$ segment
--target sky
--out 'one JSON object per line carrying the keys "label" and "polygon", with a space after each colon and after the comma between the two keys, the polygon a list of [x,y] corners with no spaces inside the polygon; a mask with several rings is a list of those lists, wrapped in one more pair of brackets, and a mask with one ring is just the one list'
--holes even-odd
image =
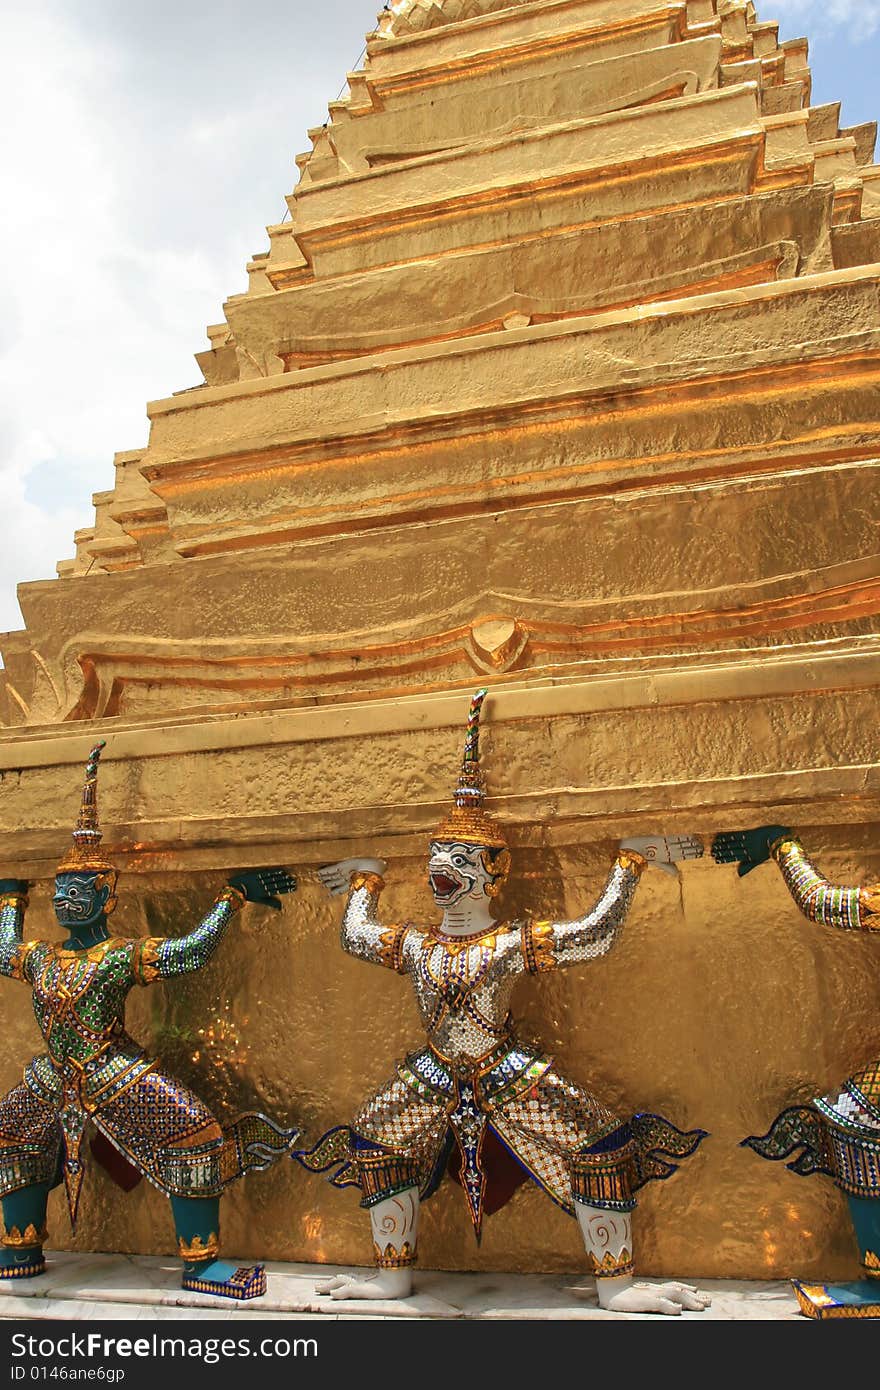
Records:
{"label": "sky", "polygon": [[[56,561],[74,554],[73,532],[92,523],[91,493],[113,487],[113,453],[147,443],[146,403],[202,380],[192,354],[206,349],[205,326],[223,321],[222,301],[246,288],[245,263],[268,246],[265,226],[281,220],[297,176],[294,155],[309,147],[306,130],[321,123],[363,50],[363,35],[374,26],[378,0],[247,0],[29,0],[26,5],[0,0],[0,43],[7,58],[0,90],[0,189],[0,479],[4,504],[3,546],[0,550],[0,632],[23,626],[15,594],[17,581],[54,577]],[[840,99],[846,125],[880,117],[880,0],[765,0],[758,13],[780,21],[782,37],[809,37],[814,104]]]}

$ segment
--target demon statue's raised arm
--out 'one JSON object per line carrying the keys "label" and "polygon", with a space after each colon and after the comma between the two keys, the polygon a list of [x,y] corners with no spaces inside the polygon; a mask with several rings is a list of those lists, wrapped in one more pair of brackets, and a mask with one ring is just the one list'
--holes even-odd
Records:
{"label": "demon statue's raised arm", "polygon": [[443,917],[438,927],[384,923],[379,915],[383,862],[351,859],[322,869],[321,878],[332,893],[348,892],[342,927],[343,947],[354,956],[410,976],[427,1036],[424,1045],[401,1062],[390,1082],[365,1103],[350,1126],[331,1132],[304,1160],[315,1169],[328,1167],[334,1154],[343,1164],[330,1181],[357,1183],[371,1218],[377,1274],[325,1281],[319,1290],[336,1298],[401,1298],[411,1294],[420,1201],[434,1191],[448,1167],[463,1188],[478,1239],[484,1214],[497,1208],[519,1182],[532,1178],[551,1199],[579,1221],[602,1307],[623,1311],[672,1313],[704,1307],[708,1300],[687,1286],[672,1282],[652,1287],[634,1283],[632,1221],[636,1190],[651,1178],[668,1177],[676,1167],[669,1159],[693,1153],[704,1131],[683,1133],[657,1115],[640,1114],[624,1121],[586,1090],[559,1074],[550,1058],[517,1038],[508,1009],[516,979],[586,962],[605,954],[617,939],[649,856],[665,863],[702,854],[701,842],[692,838],[626,842],[619,847],[597,902],[582,918],[572,922],[494,920],[491,908],[509,872],[510,856],[501,828],[483,809],[484,785],[479,763],[479,721],[485,690],[472,700],[462,769],[451,812],[434,833],[428,865],[430,888]]}
{"label": "demon statue's raised arm", "polygon": [[25,982],[32,989],[34,1013],[48,1050],[27,1063],[23,1081],[0,1101],[0,1184],[5,1232],[0,1260],[0,1279],[27,1278],[43,1273],[49,1189],[64,1180],[71,1222],[75,1223],[84,1170],[83,1142],[90,1123],[117,1153],[132,1183],[141,1174],[170,1197],[184,1271],[182,1287],[236,1299],[254,1298],[266,1290],[262,1266],[238,1268],[219,1260],[219,1202],[224,1187],[250,1169],[263,1167],[292,1148],[297,1131],[280,1129],[264,1116],[249,1112],[223,1130],[214,1115],[186,1086],[166,1075],[124,1029],[125,1005],[130,988],[200,969],[210,958],[246,900],[280,907],[276,894],[294,891],[296,881],[282,869],[262,869],[234,875],[197,928],[181,938],[128,940],[109,934],[108,918],[116,906],[117,872],[100,848],[96,784],[102,743],[90,752],[81,809],[70,851],[58,868],[53,901],[58,922],[68,934],[62,945],[48,940],[21,941],[28,883],[14,879],[0,880],[0,973]]}
{"label": "demon statue's raised arm", "polygon": [[[880,1062],[877,1058],[828,1094],[807,1104],[789,1106],[779,1114],[765,1135],[749,1137],[742,1142],[761,1156],[773,1160],[789,1159],[788,1167],[803,1177],[818,1172],[830,1176],[846,1196],[859,1247],[864,1279],[839,1285],[793,1281],[802,1311],[811,1317],[880,1317]],[[738,862],[740,877],[768,859],[774,859],[798,908],[808,919],[821,925],[848,931],[880,932],[880,885],[850,887],[834,886],[813,867],[799,839],[785,826],[767,826],[754,830],[715,836],[712,853],[718,863]]]}

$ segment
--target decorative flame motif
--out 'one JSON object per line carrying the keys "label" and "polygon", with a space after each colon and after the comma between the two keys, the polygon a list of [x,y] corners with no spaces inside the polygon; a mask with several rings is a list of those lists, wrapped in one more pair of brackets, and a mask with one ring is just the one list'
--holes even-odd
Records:
{"label": "decorative flame motif", "polygon": [[507,849],[507,842],[499,826],[483,809],[485,794],[485,782],[480,766],[479,742],[481,713],[487,690],[477,690],[471,700],[466,731],[463,759],[457,785],[453,795],[454,807],[433,833],[432,840],[483,846],[494,849]]}
{"label": "decorative flame motif", "polygon": [[464,757],[464,765],[479,763],[479,743],[480,719],[483,703],[488,692],[486,687],[477,691],[472,698],[469,711],[466,735]]}
{"label": "decorative flame motif", "polygon": [[99,825],[97,788],[99,763],[102,750],[106,745],[103,741],[93,747],[87,760],[80,810],[73,833],[73,845],[58,867],[57,873],[74,872],[91,872],[113,874],[115,883],[115,868],[99,850],[102,834]]}

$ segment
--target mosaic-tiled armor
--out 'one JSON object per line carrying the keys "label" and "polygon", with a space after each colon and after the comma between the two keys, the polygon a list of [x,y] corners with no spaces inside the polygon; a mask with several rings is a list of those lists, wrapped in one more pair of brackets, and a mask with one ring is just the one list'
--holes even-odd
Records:
{"label": "mosaic-tiled armor", "polygon": [[320,1288],[336,1297],[401,1297],[410,1293],[419,1201],[433,1193],[447,1170],[461,1183],[478,1238],[485,1212],[494,1210],[519,1182],[532,1178],[565,1212],[578,1217],[603,1304],[623,1310],[672,1312],[705,1306],[705,1298],[682,1285],[650,1289],[633,1283],[631,1216],[638,1188],[652,1178],[667,1178],[704,1137],[704,1131],[682,1132],[658,1115],[618,1116],[587,1090],[561,1075],[548,1055],[518,1039],[508,1009],[517,979],[585,963],[605,954],[616,943],[650,852],[668,860],[701,854],[698,840],[633,842],[620,848],[595,907],[575,922],[494,921],[489,910],[509,871],[510,855],[498,824],[484,811],[478,742],[482,690],[472,702],[463,766],[452,811],[436,831],[430,849],[429,882],[444,921],[439,928],[381,921],[382,862],[348,861],[321,871],[328,888],[348,891],[341,942],[351,955],[410,977],[427,1036],[425,1044],[399,1064],[389,1082],[362,1107],[350,1126],[331,1132],[305,1159],[314,1168],[342,1160],[331,1181],[357,1184],[371,1216],[378,1277],[331,1281]]}
{"label": "mosaic-tiled armor", "polygon": [[0,972],[31,986],[35,1017],[48,1050],[27,1063],[23,1081],[0,1101],[0,1187],[6,1231],[0,1263],[0,1278],[32,1277],[44,1271],[43,1248],[48,1190],[64,1180],[71,1222],[75,1224],[85,1165],[84,1141],[90,1125],[104,1141],[110,1168],[130,1186],[142,1175],[171,1198],[184,1270],[184,1287],[241,1299],[266,1291],[262,1266],[237,1269],[219,1260],[219,1198],[225,1186],[253,1168],[263,1168],[293,1147],[297,1131],[281,1129],[261,1114],[244,1114],[225,1129],[192,1090],[165,1074],[125,1030],[125,1004],[130,989],[200,970],[215,952],[233,919],[248,899],[278,905],[275,893],[292,891],[296,882],[282,870],[252,871],[233,877],[195,930],[179,938],[127,939],[110,935],[106,919],[115,907],[116,871],[99,850],[97,775],[101,745],[91,752],[73,849],[58,868],[54,898],[56,916],[69,935],[62,945],[43,940],[22,941],[28,886],[19,880],[0,881]]}
{"label": "mosaic-tiled armor", "polygon": [[[773,1160],[789,1159],[788,1168],[804,1177],[818,1172],[831,1177],[847,1198],[861,1253],[864,1280],[834,1286],[793,1281],[802,1311],[815,1317],[841,1316],[880,1317],[880,1058],[847,1079],[831,1093],[804,1104],[789,1106],[779,1114],[766,1135],[749,1137],[742,1142],[763,1157]],[[713,855],[718,862],[738,861],[742,875],[771,857],[778,863],[786,884],[800,911],[814,923],[847,931],[880,932],[880,885],[859,888],[834,886],[813,867],[799,839],[785,827],[769,826],[753,831],[715,836]]]}

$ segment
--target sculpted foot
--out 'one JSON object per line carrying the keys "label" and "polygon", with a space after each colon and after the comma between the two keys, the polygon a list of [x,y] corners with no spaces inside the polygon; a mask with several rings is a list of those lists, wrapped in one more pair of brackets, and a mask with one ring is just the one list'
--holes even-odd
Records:
{"label": "sculpted foot", "polygon": [[184,1266],[182,1289],[242,1301],[262,1296],[266,1291],[266,1278],[264,1269],[262,1265],[240,1267],[221,1260],[215,1260],[207,1262],[188,1263]]}
{"label": "sculpted foot", "polygon": [[340,1287],[349,1281],[352,1276],[335,1275],[317,1281],[314,1286],[314,1292],[320,1296],[330,1295],[334,1289]]}
{"label": "sculpted foot", "polygon": [[417,1185],[404,1189],[374,1204],[370,1211],[371,1228],[377,1255],[384,1249],[387,1262],[380,1263],[371,1274],[348,1275],[321,1281],[317,1287],[319,1293],[324,1293],[336,1300],[384,1301],[409,1298],[413,1290],[411,1261],[416,1247],[420,1201]]}
{"label": "sculpted foot", "polygon": [[8,1280],[33,1278],[45,1273],[46,1268],[42,1248],[33,1248],[25,1251],[14,1251],[7,1248],[0,1253],[0,1279]]}
{"label": "sculpted foot", "polygon": [[413,1293],[411,1269],[379,1270],[368,1276],[340,1276],[321,1281],[315,1286],[318,1293],[327,1295],[336,1300],[354,1299],[376,1301],[407,1298]]}
{"label": "sculpted foot", "polygon": [[690,1311],[702,1311],[711,1304],[711,1298],[690,1286],[675,1282],[653,1285],[638,1283],[631,1280],[598,1280],[597,1285],[600,1306],[610,1311],[625,1313],[657,1313],[667,1315],[680,1315],[683,1309]]}
{"label": "sculpted foot", "polygon": [[703,1311],[712,1304],[711,1296],[689,1285],[676,1282],[670,1282],[653,1287],[653,1291],[672,1302],[679,1304],[682,1308],[688,1311]]}

